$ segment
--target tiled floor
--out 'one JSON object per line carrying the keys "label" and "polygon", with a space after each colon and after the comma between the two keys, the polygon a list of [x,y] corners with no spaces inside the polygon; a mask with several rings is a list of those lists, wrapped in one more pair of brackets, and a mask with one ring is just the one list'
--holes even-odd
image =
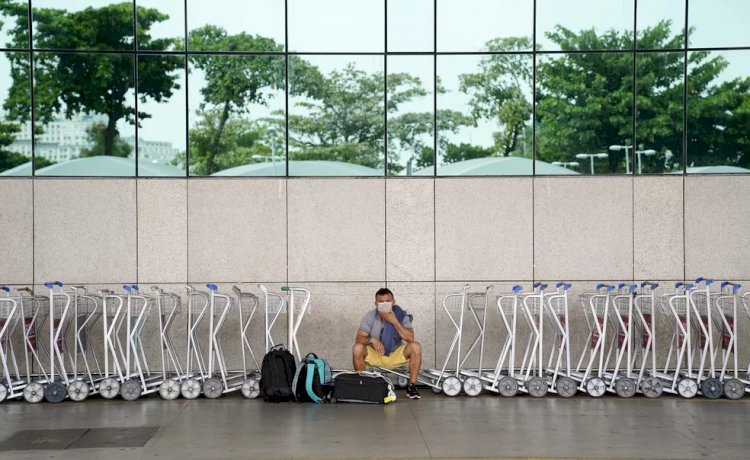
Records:
{"label": "tiled floor", "polygon": [[510,399],[488,396],[471,399],[436,396],[428,392],[419,402],[402,399],[389,406],[348,405],[274,404],[245,400],[237,395],[229,395],[219,400],[165,401],[152,397],[135,402],[94,400],[78,403],[32,405],[22,402],[0,403],[0,443],[22,430],[117,428],[124,431],[118,440],[111,440],[118,430],[99,430],[96,436],[115,447],[119,441],[133,439],[133,427],[160,427],[143,447],[83,448],[96,442],[87,443],[86,435],[64,449],[0,451],[1,459],[174,458],[360,458],[487,457],[688,458],[750,458],[750,399],[737,401],[696,399],[692,400],[664,397],[654,400],[639,398],[627,400],[609,397],[596,400],[581,396],[572,399],[519,397]]}

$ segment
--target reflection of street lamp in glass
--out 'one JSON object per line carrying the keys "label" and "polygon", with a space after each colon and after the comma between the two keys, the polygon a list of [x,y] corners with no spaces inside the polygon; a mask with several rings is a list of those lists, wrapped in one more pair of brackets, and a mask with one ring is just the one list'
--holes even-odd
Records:
{"label": "reflection of street lamp in glass", "polygon": [[637,150],[635,153],[637,157],[638,169],[638,174],[642,174],[642,170],[641,155],[651,156],[656,154],[656,151],[652,149],[647,149],[645,150]]}
{"label": "reflection of street lamp in glass", "polygon": [[617,152],[618,151],[623,150],[625,151],[625,155],[626,173],[630,175],[630,165],[629,152],[632,148],[632,146],[626,145],[611,145],[610,147],[609,145],[609,150]]}
{"label": "reflection of street lamp in glass", "polygon": [[590,159],[591,174],[594,175],[594,158],[600,159],[604,159],[608,158],[608,153],[579,153],[574,156],[578,159]]}
{"label": "reflection of street lamp in glass", "polygon": [[575,161],[567,162],[557,161],[553,161],[551,164],[564,167],[564,168],[573,167],[577,167],[581,164],[580,163]]}

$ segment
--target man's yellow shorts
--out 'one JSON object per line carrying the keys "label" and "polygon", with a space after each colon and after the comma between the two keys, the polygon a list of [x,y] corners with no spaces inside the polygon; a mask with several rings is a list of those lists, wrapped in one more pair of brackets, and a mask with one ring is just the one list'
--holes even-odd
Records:
{"label": "man's yellow shorts", "polygon": [[395,369],[401,367],[409,361],[404,357],[405,344],[402,344],[388,356],[380,355],[373,347],[368,345],[367,350],[367,355],[365,359],[366,364],[373,367],[380,367],[388,369]]}

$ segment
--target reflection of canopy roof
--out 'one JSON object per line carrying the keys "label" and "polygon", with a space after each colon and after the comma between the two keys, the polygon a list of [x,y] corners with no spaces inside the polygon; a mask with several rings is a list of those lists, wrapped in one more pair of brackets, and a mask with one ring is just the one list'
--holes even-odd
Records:
{"label": "reflection of canopy roof", "polygon": [[[361,165],[335,161],[307,161],[289,160],[289,174],[292,176],[383,176],[383,171],[365,166]],[[285,161],[280,161],[275,163],[267,162],[244,165],[220,171],[214,174],[214,176],[285,176]]]}
{"label": "reflection of canopy roof", "polygon": [[[131,158],[126,158],[110,156],[94,156],[62,162],[41,168],[36,171],[36,175],[57,176],[135,176],[135,160]],[[139,176],[185,176],[185,170],[171,166],[140,161],[139,166]],[[31,163],[27,162],[0,174],[5,175],[31,175]]]}
{"label": "reflection of canopy roof", "polygon": [[[702,166],[698,167],[687,167],[687,174],[704,174],[727,173],[750,173],[750,170],[741,167],[731,166]],[[681,174],[681,171],[671,172],[670,174]]]}
{"label": "reflection of canopy roof", "polygon": [[31,161],[24,163],[10,169],[0,172],[0,176],[30,176],[32,173],[32,166]]}
{"label": "reflection of canopy roof", "polygon": [[[443,165],[438,167],[438,175],[475,176],[532,175],[532,161],[535,165],[537,174],[554,175],[574,175],[578,173],[569,169],[538,160],[534,161],[527,158],[517,157],[489,157],[466,160]],[[414,175],[432,175],[433,168],[425,168],[415,172]]]}

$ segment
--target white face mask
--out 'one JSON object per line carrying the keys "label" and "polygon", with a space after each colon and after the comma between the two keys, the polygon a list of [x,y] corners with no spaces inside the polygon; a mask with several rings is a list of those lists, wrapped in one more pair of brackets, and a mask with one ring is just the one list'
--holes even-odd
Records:
{"label": "white face mask", "polygon": [[378,312],[391,312],[392,310],[393,303],[391,302],[381,302],[377,303]]}

